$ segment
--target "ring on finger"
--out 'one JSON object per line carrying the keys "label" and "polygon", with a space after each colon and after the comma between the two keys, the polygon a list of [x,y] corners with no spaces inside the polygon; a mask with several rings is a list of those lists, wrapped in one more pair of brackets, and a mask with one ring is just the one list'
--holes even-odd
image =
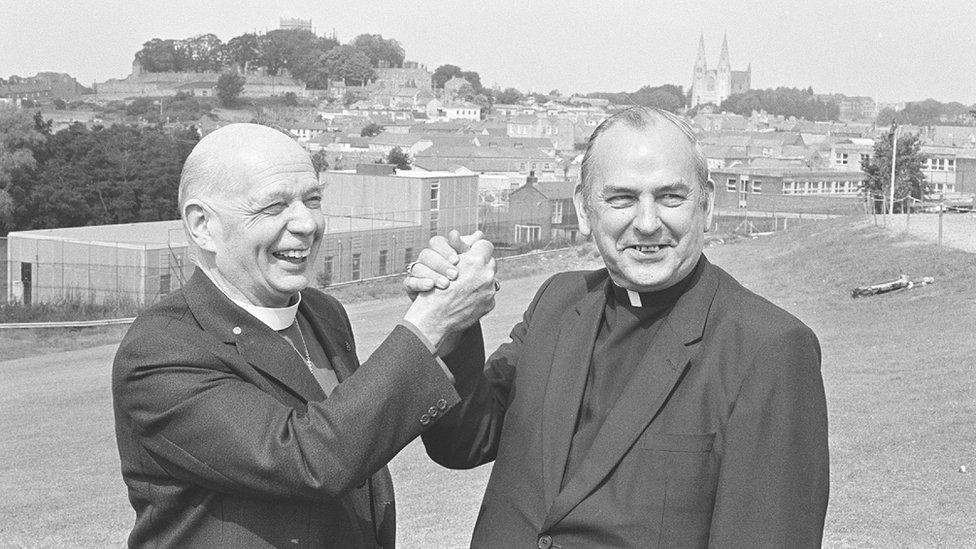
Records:
{"label": "ring on finger", "polygon": [[412,274],[412,268],[418,263],[417,261],[413,261],[408,264],[405,269],[405,273],[410,276],[414,276]]}

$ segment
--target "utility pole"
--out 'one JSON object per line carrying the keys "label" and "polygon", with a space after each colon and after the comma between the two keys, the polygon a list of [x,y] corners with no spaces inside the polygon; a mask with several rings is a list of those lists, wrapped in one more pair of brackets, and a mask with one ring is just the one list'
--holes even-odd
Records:
{"label": "utility pole", "polygon": [[894,222],[893,214],[894,210],[895,180],[896,170],[897,146],[898,133],[900,133],[901,127],[896,125],[893,130],[892,135],[892,152],[891,175],[889,201],[890,212],[892,215],[892,226]]}

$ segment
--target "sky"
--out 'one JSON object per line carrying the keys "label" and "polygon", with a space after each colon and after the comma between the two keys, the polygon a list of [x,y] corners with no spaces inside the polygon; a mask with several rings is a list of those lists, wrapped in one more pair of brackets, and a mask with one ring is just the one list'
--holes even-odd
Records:
{"label": "sky", "polygon": [[884,103],[928,99],[976,104],[976,2],[969,0],[902,1],[898,0],[795,0],[667,2],[660,1],[428,0],[308,0],[300,1],[190,0],[93,0],[85,3],[60,0],[0,0],[0,77],[50,71],[71,73],[84,85],[129,75],[134,54],[149,38],[183,38],[211,32],[224,41],[246,32],[274,30],[282,17],[310,19],[317,34],[333,34],[344,44],[363,32],[399,40],[408,58],[433,69],[447,63],[478,72],[484,85],[546,93],[556,88],[565,94],[598,91],[634,91],[644,85],[677,84],[689,88],[700,35],[704,37],[708,67],[716,68],[723,36],[727,33],[733,71],[752,65],[752,88],[811,87],[818,93],[864,94]]}

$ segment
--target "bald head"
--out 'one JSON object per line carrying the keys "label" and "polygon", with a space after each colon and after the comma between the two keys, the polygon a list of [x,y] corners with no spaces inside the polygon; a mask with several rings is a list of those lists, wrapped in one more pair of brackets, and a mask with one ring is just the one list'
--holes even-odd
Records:
{"label": "bald head", "polygon": [[240,190],[256,172],[280,161],[307,163],[309,171],[315,173],[308,153],[290,137],[275,129],[257,124],[240,123],[227,125],[212,132],[199,141],[186,160],[181,175],[178,199],[181,216],[185,215],[185,204],[192,199],[200,199],[206,201],[223,198]]}

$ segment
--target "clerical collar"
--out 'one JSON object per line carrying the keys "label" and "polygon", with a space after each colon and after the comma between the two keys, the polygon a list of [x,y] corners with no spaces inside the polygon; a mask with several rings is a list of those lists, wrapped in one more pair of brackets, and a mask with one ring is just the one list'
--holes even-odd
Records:
{"label": "clerical collar", "polygon": [[233,302],[273,330],[278,331],[283,330],[291,326],[294,322],[301,299],[301,294],[299,293],[294,303],[286,307],[280,308],[263,307],[231,298]]}
{"label": "clerical collar", "polygon": [[697,269],[697,265],[696,268],[679,282],[669,287],[662,290],[646,292],[639,292],[623,288],[619,286],[611,280],[609,285],[611,297],[617,302],[637,308],[648,307],[653,307],[672,304],[683,294],[688,287]]}

